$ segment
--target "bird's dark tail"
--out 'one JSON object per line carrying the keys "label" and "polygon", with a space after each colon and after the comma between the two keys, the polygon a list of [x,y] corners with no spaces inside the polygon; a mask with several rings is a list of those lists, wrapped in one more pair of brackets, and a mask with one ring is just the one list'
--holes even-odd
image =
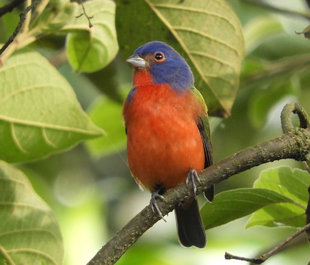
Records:
{"label": "bird's dark tail", "polygon": [[195,246],[201,248],[205,247],[206,241],[206,237],[199,210],[198,205],[196,198],[195,198],[190,201],[181,205],[176,207],[175,210],[177,225],[179,240],[182,245],[186,247]]}

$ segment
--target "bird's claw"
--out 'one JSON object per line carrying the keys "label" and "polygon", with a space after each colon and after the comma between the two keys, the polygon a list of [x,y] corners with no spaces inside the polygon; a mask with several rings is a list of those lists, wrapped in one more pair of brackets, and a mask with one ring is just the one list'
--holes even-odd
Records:
{"label": "bird's claw", "polygon": [[154,213],[166,222],[165,218],[164,218],[162,213],[157,203],[158,198],[159,199],[163,201],[165,201],[165,199],[161,194],[160,195],[158,191],[154,191],[156,192],[152,192],[150,203],[151,208]]}
{"label": "bird's claw", "polygon": [[191,184],[192,186],[193,192],[196,196],[197,189],[196,182],[199,183],[200,183],[200,179],[196,170],[194,169],[190,169],[187,176],[186,183],[187,185]]}

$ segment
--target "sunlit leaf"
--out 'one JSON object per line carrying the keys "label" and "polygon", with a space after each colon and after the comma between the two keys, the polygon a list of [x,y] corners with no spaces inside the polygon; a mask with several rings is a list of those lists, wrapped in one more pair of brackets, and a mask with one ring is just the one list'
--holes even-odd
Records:
{"label": "sunlit leaf", "polygon": [[195,86],[200,90],[206,101],[211,115],[225,116],[229,115],[238,89],[241,64],[243,56],[243,38],[240,23],[234,12],[224,0],[194,0],[190,1],[168,0],[139,0],[135,1],[117,0],[117,11],[116,22],[118,31],[118,35],[121,51],[124,56],[128,56],[139,46],[148,41],[155,40],[159,40],[167,42],[179,51],[185,58],[190,65],[195,75]]}
{"label": "sunlit leaf", "polygon": [[94,0],[92,1],[84,2],[85,10],[87,15],[90,19],[92,27],[89,27],[89,22],[85,15],[81,15],[83,11],[81,5],[76,10],[76,17],[66,25],[63,30],[71,32],[67,37],[66,48],[68,59],[72,67],[78,71],[85,72],[93,72],[103,68],[113,60],[118,51],[118,46],[114,22],[115,16],[115,5],[113,1],[107,0]]}
{"label": "sunlit leaf", "polygon": [[253,214],[248,222],[247,227],[250,227],[255,225],[276,226],[287,226],[300,227],[305,225],[306,219],[305,211],[308,200],[308,188],[310,184],[310,174],[306,171],[298,169],[293,170],[288,167],[278,167],[269,169],[262,172],[254,184],[254,188],[263,188],[271,190],[280,194],[293,201],[295,203],[284,204],[280,203],[271,206],[265,207]]}
{"label": "sunlit leaf", "polygon": [[207,229],[221,225],[250,214],[263,207],[267,205],[271,205],[276,203],[293,202],[289,199],[275,192],[265,189],[242,188],[244,189],[236,189],[228,191],[223,192],[216,195],[213,202],[206,202],[201,211],[201,213],[203,220],[205,228]]}
{"label": "sunlit leaf", "polygon": [[63,246],[61,234],[56,220],[50,209],[46,204],[33,190],[25,175],[20,171],[0,160],[0,254],[0,264],[8,264],[13,265],[17,264],[46,265],[61,265],[63,260]]}
{"label": "sunlit leaf", "polygon": [[0,69],[0,144],[1,148],[0,159],[11,162],[18,162],[31,160],[40,158],[49,154],[69,148],[84,139],[92,138],[103,135],[103,131],[94,125],[82,109],[78,102],[72,89],[65,79],[49,64],[47,60],[38,53],[33,51],[28,50],[16,54],[9,58]]}
{"label": "sunlit leaf", "polygon": [[308,188],[310,185],[310,175],[307,171],[299,169],[292,169],[289,167],[278,167],[268,169],[261,172],[259,178],[255,182],[253,186],[255,188],[262,188],[271,190],[289,198],[296,202],[305,207],[308,201]]}

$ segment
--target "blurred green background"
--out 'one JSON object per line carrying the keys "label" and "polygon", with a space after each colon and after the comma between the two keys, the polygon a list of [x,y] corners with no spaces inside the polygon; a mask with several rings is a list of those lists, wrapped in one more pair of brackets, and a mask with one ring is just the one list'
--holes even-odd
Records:
{"label": "blurred green background", "polygon": [[[122,100],[131,87],[132,70],[125,64],[125,58],[118,57],[107,67],[99,72],[91,74],[74,73],[63,54],[64,38],[54,36],[42,40],[41,50],[68,80],[74,89],[81,104],[95,122],[106,130],[107,137],[86,142],[64,153],[52,156],[46,159],[22,165],[21,169],[28,175],[36,191],[53,209],[60,223],[65,245],[65,265],[79,265],[86,264],[104,243],[111,237],[149,202],[150,194],[146,191],[140,191],[130,174],[126,159],[126,137],[121,116]],[[283,1],[265,1],[273,5],[293,11],[308,13],[309,19],[298,15],[272,11],[244,1],[232,0],[229,1],[242,22],[246,46],[246,57],[242,69],[240,89],[230,117],[224,120],[217,118],[211,118],[215,162],[246,147],[281,135],[280,113],[283,106],[290,101],[300,102],[310,114],[310,42],[302,35],[296,35],[309,25],[310,11],[305,0]],[[274,228],[256,227],[245,230],[246,218],[207,231],[208,243],[205,249],[182,248],[178,245],[174,218],[174,214],[170,213],[166,222],[160,221],[143,236],[121,259],[117,264],[151,265],[172,264],[186,265],[219,264],[246,264],[240,261],[225,261],[224,256],[225,251],[238,255],[253,257],[268,249],[295,231],[289,228]],[[237,175],[216,186],[216,192],[239,187],[250,187],[262,169],[282,164],[301,168],[302,164],[289,160],[262,165]],[[291,248],[271,258],[263,264],[306,264],[310,259],[309,245],[304,238],[295,240]],[[15,13],[6,16],[6,21],[18,21]],[[3,40],[5,35],[2,31]]]}

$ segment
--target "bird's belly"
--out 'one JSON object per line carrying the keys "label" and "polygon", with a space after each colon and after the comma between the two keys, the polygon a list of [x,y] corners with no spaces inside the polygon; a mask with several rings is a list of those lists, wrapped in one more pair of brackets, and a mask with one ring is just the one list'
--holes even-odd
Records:
{"label": "bird's belly", "polygon": [[167,189],[173,187],[182,182],[186,179],[189,169],[195,169],[199,171],[203,169],[205,160],[202,140],[197,126],[195,121],[185,115],[176,116],[162,113],[162,115],[146,118],[145,116],[140,119],[135,119],[134,123],[130,124],[127,128],[128,139],[127,144],[129,165],[136,180],[144,186],[152,191],[159,185],[163,185]]}

